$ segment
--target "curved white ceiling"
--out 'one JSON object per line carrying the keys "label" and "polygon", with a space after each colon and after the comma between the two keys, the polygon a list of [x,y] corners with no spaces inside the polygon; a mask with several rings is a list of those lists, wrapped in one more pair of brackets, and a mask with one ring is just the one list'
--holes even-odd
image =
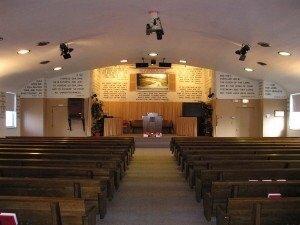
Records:
{"label": "curved white ceiling", "polygon": [[[0,34],[4,39],[0,44],[0,89],[5,90],[20,88],[26,82],[42,77],[49,77],[76,72],[103,66],[119,64],[121,59],[126,58],[132,63],[139,61],[151,51],[159,52],[159,59],[165,57],[168,61],[176,63],[182,58],[186,59],[189,65],[205,67],[230,73],[241,76],[274,81],[282,85],[289,91],[300,91],[299,83],[300,79],[300,0],[189,0],[154,0],[150,1],[132,0],[125,1],[115,0],[47,0],[40,1],[34,0],[1,0],[0,5]],[[157,41],[155,35],[145,36],[145,25],[149,20],[148,10],[158,10],[166,33],[162,41]],[[248,43],[253,47],[245,62],[240,62],[234,52],[239,48],[235,43]],[[72,55],[72,59],[64,60],[59,56],[60,52],[58,47],[60,42],[71,42],[70,46],[75,49]],[[31,49],[31,54],[20,56],[16,52],[20,48]],[[271,42],[272,48],[262,48],[256,44],[260,41]],[[281,50],[292,52],[292,57],[281,57],[276,53]],[[38,41],[50,41],[49,45],[45,47],[36,47]],[[243,67],[250,67],[256,70],[252,73],[245,73]],[[267,68],[257,65],[258,60],[268,63]],[[56,66],[63,66],[63,70],[58,72],[51,70]],[[44,59],[52,62],[44,66],[38,63]]]}

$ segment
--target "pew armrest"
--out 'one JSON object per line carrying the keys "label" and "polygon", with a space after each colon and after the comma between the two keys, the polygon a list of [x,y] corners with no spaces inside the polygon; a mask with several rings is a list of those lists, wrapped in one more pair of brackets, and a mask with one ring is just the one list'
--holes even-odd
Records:
{"label": "pew armrest", "polygon": [[205,193],[203,197],[203,201],[204,215],[207,221],[211,221],[212,214],[213,208],[213,199],[211,193]]}
{"label": "pew armrest", "polygon": [[217,210],[216,219],[216,224],[219,225],[229,225],[229,215],[227,215],[226,210],[226,208],[221,206],[217,206],[216,212]]}

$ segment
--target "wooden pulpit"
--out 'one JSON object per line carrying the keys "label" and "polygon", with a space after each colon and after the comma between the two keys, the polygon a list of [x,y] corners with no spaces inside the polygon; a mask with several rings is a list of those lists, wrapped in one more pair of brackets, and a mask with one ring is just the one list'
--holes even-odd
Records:
{"label": "wooden pulpit", "polygon": [[162,120],[163,122],[162,116],[158,115],[158,113],[147,113],[147,115],[143,116],[142,115],[143,121],[143,136],[146,137],[161,137],[162,135]]}

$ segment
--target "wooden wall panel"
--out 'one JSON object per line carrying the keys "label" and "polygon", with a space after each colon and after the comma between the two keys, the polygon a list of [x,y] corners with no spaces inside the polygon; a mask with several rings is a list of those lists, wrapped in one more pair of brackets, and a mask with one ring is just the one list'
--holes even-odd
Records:
{"label": "wooden wall panel", "polygon": [[121,136],[123,133],[123,120],[120,118],[105,118],[104,123],[104,136]]}
{"label": "wooden wall panel", "polygon": [[181,117],[177,119],[177,122],[175,127],[176,135],[182,136],[197,137],[197,118],[195,117]]}
{"label": "wooden wall panel", "polygon": [[137,74],[130,74],[130,84],[129,91],[136,91],[137,89]]}
{"label": "wooden wall panel", "polygon": [[174,74],[168,74],[168,81],[169,91],[172,92],[176,92],[176,75]]}
{"label": "wooden wall panel", "polygon": [[164,120],[171,120],[176,123],[177,118],[181,116],[182,112],[182,103],[178,102],[104,102],[103,108],[105,113],[111,116],[122,118],[123,120],[127,120],[131,121],[133,120],[142,119],[142,116],[149,112],[156,112],[162,115]]}

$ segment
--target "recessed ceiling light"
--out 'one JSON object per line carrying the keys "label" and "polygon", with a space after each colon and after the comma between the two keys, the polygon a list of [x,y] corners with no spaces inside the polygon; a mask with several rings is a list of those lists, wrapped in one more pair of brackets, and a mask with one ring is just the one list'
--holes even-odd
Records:
{"label": "recessed ceiling light", "polygon": [[41,61],[40,64],[44,65],[49,63],[51,61],[47,60],[44,60],[46,61]]}
{"label": "recessed ceiling light", "polygon": [[127,63],[129,61],[127,59],[123,59],[119,62],[123,63]]}
{"label": "recessed ceiling light", "polygon": [[150,55],[149,56],[153,57],[158,56],[158,53],[152,52],[148,54]]}
{"label": "recessed ceiling light", "polygon": [[252,72],[255,71],[251,68],[244,68],[245,71],[250,72]]}
{"label": "recessed ceiling light", "polygon": [[291,53],[283,51],[279,51],[278,54],[282,56],[291,56]]}
{"label": "recessed ceiling light", "polygon": [[62,69],[62,67],[57,67],[53,68],[54,71],[58,71]]}
{"label": "recessed ceiling light", "polygon": [[182,60],[179,61],[180,63],[185,64],[187,63],[187,61],[182,59]]}
{"label": "recessed ceiling light", "polygon": [[48,45],[50,42],[46,41],[40,41],[42,42],[38,42],[37,45],[38,47],[39,45],[39,47]]}
{"label": "recessed ceiling light", "polygon": [[19,49],[17,53],[21,55],[27,54],[30,53],[30,50],[24,49],[20,49],[20,51]]}
{"label": "recessed ceiling light", "polygon": [[258,46],[259,45],[262,47],[271,47],[271,45],[269,43],[265,42],[258,42]]}
{"label": "recessed ceiling light", "polygon": [[258,62],[256,63],[262,66],[266,66],[268,64],[263,62],[262,62]]}

